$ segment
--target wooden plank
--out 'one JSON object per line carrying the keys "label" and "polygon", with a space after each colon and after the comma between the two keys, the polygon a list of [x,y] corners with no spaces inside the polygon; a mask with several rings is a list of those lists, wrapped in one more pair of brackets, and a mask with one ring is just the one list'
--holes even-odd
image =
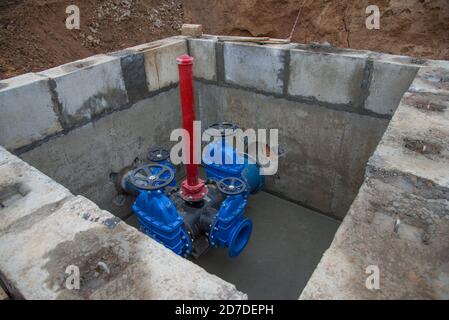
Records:
{"label": "wooden plank", "polygon": [[219,36],[217,37],[218,41],[227,41],[246,42],[258,42],[267,41],[271,38],[267,37],[250,37],[232,36]]}
{"label": "wooden plank", "polygon": [[217,37],[218,41],[223,41],[244,42],[248,42],[264,44],[286,44],[290,43],[290,40],[286,39],[278,39],[266,37],[251,37],[231,36],[219,36]]}

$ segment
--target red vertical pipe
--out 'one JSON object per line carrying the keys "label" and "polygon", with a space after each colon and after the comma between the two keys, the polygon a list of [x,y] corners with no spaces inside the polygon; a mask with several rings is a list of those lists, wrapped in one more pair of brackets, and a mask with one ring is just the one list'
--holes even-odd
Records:
{"label": "red vertical pipe", "polygon": [[194,103],[194,98],[193,77],[192,70],[194,58],[186,54],[185,54],[180,56],[176,59],[178,66],[179,80],[182,114],[182,121],[183,127],[189,134],[190,146],[185,147],[189,147],[190,153],[188,164],[186,164],[186,173],[188,186],[197,186],[199,182],[198,179],[198,166],[193,162],[194,156],[193,125],[193,121],[195,120]]}

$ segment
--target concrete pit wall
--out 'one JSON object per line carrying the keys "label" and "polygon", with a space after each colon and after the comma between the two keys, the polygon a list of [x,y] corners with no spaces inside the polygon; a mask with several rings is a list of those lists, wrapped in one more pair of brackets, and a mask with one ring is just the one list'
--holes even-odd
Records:
{"label": "concrete pit wall", "polygon": [[[302,299],[449,299],[449,83],[449,63],[445,62],[446,68],[436,67],[422,67],[402,101],[374,154],[369,160],[363,185],[329,248],[324,255],[301,295]],[[368,285],[376,282],[366,281],[369,274],[378,278],[378,286]]]}
{"label": "concrete pit wall", "polygon": [[215,37],[189,39],[174,37],[107,55],[99,55],[41,72],[2,81],[1,100],[3,112],[0,143],[77,194],[81,194],[123,218],[130,211],[113,203],[116,193],[109,177],[110,173],[119,171],[133,162],[136,157],[144,158],[148,147],[158,145],[168,147],[170,131],[181,126],[176,57],[187,52],[196,58],[194,74],[196,78],[197,110],[204,128],[213,122],[225,120],[235,122],[242,128],[278,128],[281,157],[278,174],[266,178],[266,190],[287,199],[341,219],[346,213],[362,182],[366,162],[374,150],[401,98],[416,74],[418,67],[406,58],[376,54],[369,52],[310,47],[292,44],[286,45],[259,45],[218,42]]}
{"label": "concrete pit wall", "polygon": [[[114,265],[112,281],[96,282],[91,291],[80,293],[83,298],[247,298],[233,287],[167,250],[99,208],[83,196],[95,201],[101,208],[117,212],[111,201],[115,194],[108,175],[132,163],[137,156],[143,158],[150,145],[167,145],[170,132],[181,125],[175,56],[188,52],[195,57],[197,109],[204,126],[220,120],[234,121],[243,128],[278,128],[282,153],[278,175],[267,178],[266,190],[340,218],[344,216],[362,182],[366,163],[375,148],[398,104],[420,67],[449,64],[374,53],[294,44],[281,46],[218,42],[214,36],[197,39],[174,37],[111,54],[95,56],[42,72],[0,81],[0,144],[69,189],[63,187],[1,148],[0,157],[1,180],[0,279],[14,297],[35,298],[70,297],[71,293],[65,290],[61,278],[52,279],[55,270],[62,272],[71,261],[88,269],[85,257],[113,264],[117,261],[132,262],[132,269],[122,264]],[[425,167],[430,160],[421,159],[422,163],[401,163],[404,181],[388,173],[382,179],[372,178],[373,183],[391,185],[394,190],[376,194],[378,187],[365,183],[335,239],[303,293],[303,298],[374,297],[353,289],[355,269],[369,262],[371,256],[382,258],[384,241],[366,245],[365,235],[374,232],[373,237],[389,226],[392,215],[381,216],[366,206],[396,194],[406,196],[410,190],[418,190],[412,200],[423,206],[424,215],[412,214],[413,222],[407,222],[419,231],[421,221],[427,220],[424,244],[420,244],[420,262],[436,272],[430,279],[445,279],[446,258],[425,255],[428,237],[439,253],[438,243],[447,243],[447,227],[434,228],[447,213],[446,176],[439,161],[432,177],[426,178],[424,173],[406,171],[407,166]],[[415,79],[416,94],[437,96],[430,106],[445,107],[446,94],[437,73]],[[369,172],[377,172],[386,164],[394,165],[385,156],[403,143],[392,128],[384,137],[398,146],[383,144],[370,163]],[[392,247],[387,271],[393,278],[394,270],[402,268],[394,255],[414,241],[415,233],[406,228],[399,248]],[[384,211],[398,212],[403,220],[414,207],[392,199]],[[332,261],[340,261],[343,269],[351,271],[344,277],[339,277],[340,267]],[[434,127],[439,125],[446,112],[436,114]],[[423,180],[433,183],[429,193],[423,189]],[[367,225],[359,224],[363,211],[368,215]],[[429,272],[409,274],[413,281],[415,275],[429,277]],[[384,291],[382,297],[395,297],[399,295]],[[76,247],[84,251],[67,257]],[[181,271],[193,268],[189,278]],[[117,241],[117,250],[110,247],[111,241]],[[411,137],[410,147],[420,144]],[[442,285],[427,282],[427,288]],[[339,286],[332,286],[336,276]],[[435,132],[445,132],[443,127]]]}
{"label": "concrete pit wall", "polygon": [[[236,290],[234,286],[208,273],[201,268],[178,256],[150,238],[106,211],[102,210],[95,204],[83,196],[74,196],[70,191],[36,169],[0,147],[0,282],[12,299],[247,299],[246,295]],[[79,290],[66,285],[66,280],[69,275],[75,275],[76,266],[81,276]]]}
{"label": "concrete pit wall", "polygon": [[278,173],[273,176],[267,176],[265,189],[274,194],[340,219],[344,218],[362,183],[367,160],[374,151],[401,99],[415,77],[420,61],[412,61],[407,57],[398,57],[370,52],[298,45],[260,45],[217,41],[214,36],[207,39],[188,39],[189,50],[196,60],[195,69],[198,111],[205,126],[218,121],[236,122],[241,128],[279,129],[279,142],[281,153]]}
{"label": "concrete pit wall", "polygon": [[68,188],[75,194],[84,195],[104,209],[112,211],[121,218],[130,213],[129,203],[118,207],[112,200],[117,194],[109,176],[132,164],[136,158],[145,159],[149,147],[156,146],[170,147],[169,137],[172,130],[181,126],[177,65],[174,61],[176,57],[187,52],[186,39],[176,37],[146,44],[108,55],[97,55],[35,74],[29,74],[2,81],[0,100],[2,115],[0,122],[0,144],[19,155],[23,159]]}
{"label": "concrete pit wall", "polygon": [[[118,208],[112,201],[116,193],[108,175],[133,163],[136,157],[145,158],[148,147],[156,145],[168,147],[170,131],[181,126],[177,68],[174,59],[188,50],[183,37],[174,37],[105,55],[98,55],[35,74],[31,73],[0,81],[0,144],[29,163],[29,165],[0,147],[0,282],[12,298],[45,299],[247,299],[246,295],[240,292],[233,286],[173,253],[103,209],[111,210],[118,218],[130,211],[129,204]],[[66,268],[71,265],[77,266],[83,276],[80,290],[70,290],[65,286]]]}

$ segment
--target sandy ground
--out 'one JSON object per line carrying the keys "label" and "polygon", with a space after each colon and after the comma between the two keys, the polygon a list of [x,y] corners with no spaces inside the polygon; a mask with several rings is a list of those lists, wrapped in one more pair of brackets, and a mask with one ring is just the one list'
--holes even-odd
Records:
{"label": "sandy ground", "polygon": [[[95,54],[113,51],[177,34],[182,25],[183,15],[181,0],[79,0],[75,1],[59,0],[0,0],[0,78],[6,78],[27,72],[38,71]],[[80,9],[80,19],[81,25],[79,30],[68,30],[65,26],[65,21],[68,15],[64,12],[69,4],[76,4]]]}
{"label": "sandy ground", "polygon": [[[298,11],[304,0],[96,0],[0,0],[0,79],[28,72],[35,72],[95,54],[113,51],[177,34],[183,22],[201,23],[206,33],[279,37],[284,38],[288,36]],[[436,59],[449,59],[449,0],[332,0],[305,0],[298,26],[293,36],[294,41],[303,43],[318,42],[328,42],[335,46],[371,50]],[[65,28],[66,7],[71,4],[79,5],[81,15],[81,30],[69,30]],[[381,30],[367,30],[365,26],[367,4],[378,4],[381,14]]]}
{"label": "sandy ground", "polygon": [[[299,43],[328,42],[337,47],[350,47],[356,49],[365,49],[403,55],[407,55],[424,58],[441,59],[449,59],[449,0],[284,0],[184,0],[184,15],[186,22],[193,22],[203,24],[203,28],[206,32],[214,34],[225,34],[287,38],[291,30],[300,7],[304,4],[298,24],[292,39]],[[366,9],[368,5],[377,5],[380,11],[380,30],[367,30],[366,25]]]}

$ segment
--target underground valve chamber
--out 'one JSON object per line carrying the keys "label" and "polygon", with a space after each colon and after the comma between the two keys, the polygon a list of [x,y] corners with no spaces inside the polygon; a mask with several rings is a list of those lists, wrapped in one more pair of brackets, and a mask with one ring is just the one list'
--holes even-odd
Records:
{"label": "underground valve chamber", "polygon": [[[145,164],[129,172],[126,176],[125,187],[138,195],[132,209],[138,219],[142,231],[179,255],[198,257],[210,247],[228,248],[229,257],[236,257],[244,250],[250,238],[252,230],[252,223],[244,214],[249,194],[261,190],[264,184],[256,163],[228,164],[215,163],[209,159],[204,163],[206,170],[206,182],[198,176],[198,164],[194,161],[193,124],[195,120],[193,80],[192,67],[195,59],[187,55],[182,55],[175,60],[178,65],[182,120],[183,128],[189,137],[185,146],[189,152],[189,158],[185,164],[186,177],[177,188],[174,180],[175,170],[168,158],[170,153],[157,148],[148,152],[148,159],[151,163]],[[209,149],[217,154],[233,158],[238,155],[232,145],[227,145],[224,138],[217,140],[216,144],[210,144]],[[221,123],[214,126],[220,137],[228,125]]]}
{"label": "underground valve chamber", "polygon": [[229,257],[236,257],[242,252],[250,239],[252,228],[252,222],[243,215],[247,204],[248,192],[246,183],[241,179],[234,177],[227,177],[217,182],[209,180],[204,184],[208,191],[207,197],[198,201],[185,201],[180,194],[180,189],[168,187],[174,178],[174,169],[161,164],[146,164],[134,170],[129,177],[130,183],[137,189],[141,190],[132,208],[138,219],[142,231],[174,252],[179,255],[198,257],[210,247],[217,247],[228,248]]}

